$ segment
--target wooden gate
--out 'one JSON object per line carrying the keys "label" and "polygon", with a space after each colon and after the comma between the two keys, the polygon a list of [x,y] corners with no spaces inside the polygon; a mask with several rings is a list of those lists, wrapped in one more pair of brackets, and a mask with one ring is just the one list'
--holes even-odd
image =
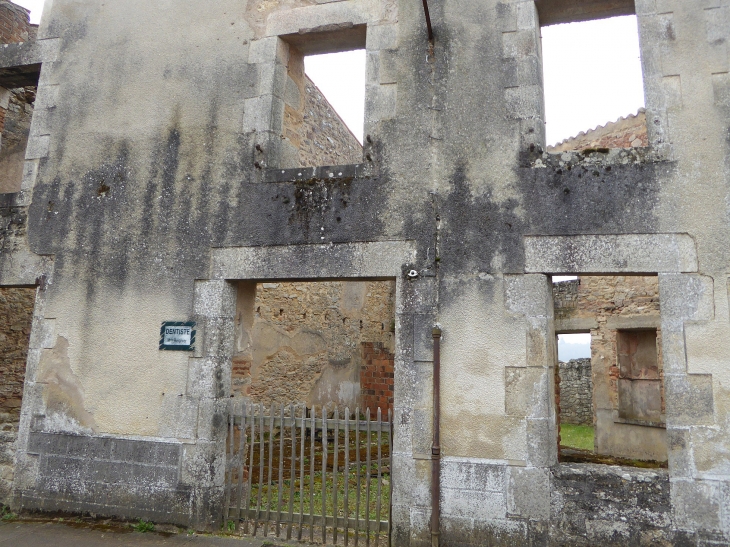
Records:
{"label": "wooden gate", "polygon": [[391,496],[390,461],[392,441],[391,410],[385,418],[379,408],[373,420],[368,409],[362,414],[358,408],[352,414],[346,408],[341,416],[338,409],[328,413],[327,409],[308,409],[303,405],[288,405],[269,406],[232,402],[229,414],[224,522],[229,529],[242,530],[246,534],[274,535],[313,541],[321,539],[322,543],[365,545],[389,545]]}

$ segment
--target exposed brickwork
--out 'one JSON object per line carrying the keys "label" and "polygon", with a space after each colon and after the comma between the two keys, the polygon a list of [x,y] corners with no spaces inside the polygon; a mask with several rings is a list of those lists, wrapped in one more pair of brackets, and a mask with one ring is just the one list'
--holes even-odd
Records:
{"label": "exposed brickwork", "polygon": [[394,379],[394,354],[384,347],[382,343],[362,342],[362,364],[360,370],[360,384],[362,395],[362,408],[369,408],[373,414],[380,408],[383,415],[387,416],[388,409],[393,407]]}
{"label": "exposed brickwork", "polygon": [[621,148],[644,147],[648,146],[648,139],[645,110],[641,109],[637,114],[623,117],[616,121],[579,134],[553,146],[548,147],[548,152],[554,153],[575,150],[606,148]]}
{"label": "exposed brickwork", "polygon": [[36,38],[37,26],[31,25],[29,21],[30,11],[7,0],[0,0],[0,43],[4,44],[25,42]]}
{"label": "exposed brickwork", "polygon": [[16,288],[0,287],[0,379],[0,452],[0,503],[7,503],[13,478],[13,464],[25,375],[25,370],[35,297],[35,288]]}

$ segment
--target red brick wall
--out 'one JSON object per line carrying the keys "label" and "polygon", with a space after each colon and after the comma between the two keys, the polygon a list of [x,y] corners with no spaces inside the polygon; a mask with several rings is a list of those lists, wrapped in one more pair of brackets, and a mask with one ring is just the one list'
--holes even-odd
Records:
{"label": "red brick wall", "polygon": [[20,410],[23,392],[26,362],[36,290],[32,288],[14,288],[0,287],[0,505],[8,503],[10,498],[14,471],[15,444],[20,415]]}
{"label": "red brick wall", "polygon": [[361,396],[363,409],[370,408],[372,416],[376,414],[377,408],[381,409],[383,416],[387,416],[388,409],[393,407],[394,377],[394,355],[386,350],[381,342],[362,342],[362,361],[360,377]]}
{"label": "red brick wall", "polygon": [[34,38],[36,27],[29,24],[29,11],[6,0],[0,0],[0,43],[5,44],[24,42]]}

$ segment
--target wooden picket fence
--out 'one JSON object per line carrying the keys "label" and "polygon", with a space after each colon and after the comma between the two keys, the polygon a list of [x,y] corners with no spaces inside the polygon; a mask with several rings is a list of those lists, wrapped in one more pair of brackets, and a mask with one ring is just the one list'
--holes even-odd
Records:
{"label": "wooden picket fence", "polygon": [[356,547],[361,541],[366,545],[389,545],[391,496],[390,473],[390,458],[392,442],[391,410],[385,418],[378,409],[373,419],[368,408],[361,414],[358,408],[352,414],[346,408],[341,416],[338,409],[308,409],[303,405],[263,405],[232,402],[229,414],[224,519],[229,529],[242,530],[244,534],[282,537],[304,539],[348,546],[352,542]]}

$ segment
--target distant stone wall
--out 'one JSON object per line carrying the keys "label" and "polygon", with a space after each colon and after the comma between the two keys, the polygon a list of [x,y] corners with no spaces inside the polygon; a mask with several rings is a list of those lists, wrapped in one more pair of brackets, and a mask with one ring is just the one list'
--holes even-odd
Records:
{"label": "distant stone wall", "polygon": [[395,292],[394,282],[349,282],[309,282],[263,283],[256,286],[251,325],[243,332],[239,329],[233,361],[232,389],[235,396],[244,397],[254,402],[277,403],[305,402],[309,407],[335,403],[342,408],[362,406],[360,380],[364,342],[392,353],[394,344]]}
{"label": "distant stone wall", "polygon": [[0,497],[0,504],[8,503],[14,475],[14,461],[15,449],[25,377],[25,371],[36,290],[32,288],[14,288],[0,287]]}
{"label": "distant stone wall", "polygon": [[282,167],[304,167],[363,163],[363,150],[361,145],[317,87],[304,73],[304,58],[295,48],[290,48],[289,68],[285,96],[284,127],[284,141],[282,145]]}
{"label": "distant stone wall", "polygon": [[584,358],[559,363],[560,393],[560,423],[583,425],[593,425],[593,387],[591,375],[591,358]]}

